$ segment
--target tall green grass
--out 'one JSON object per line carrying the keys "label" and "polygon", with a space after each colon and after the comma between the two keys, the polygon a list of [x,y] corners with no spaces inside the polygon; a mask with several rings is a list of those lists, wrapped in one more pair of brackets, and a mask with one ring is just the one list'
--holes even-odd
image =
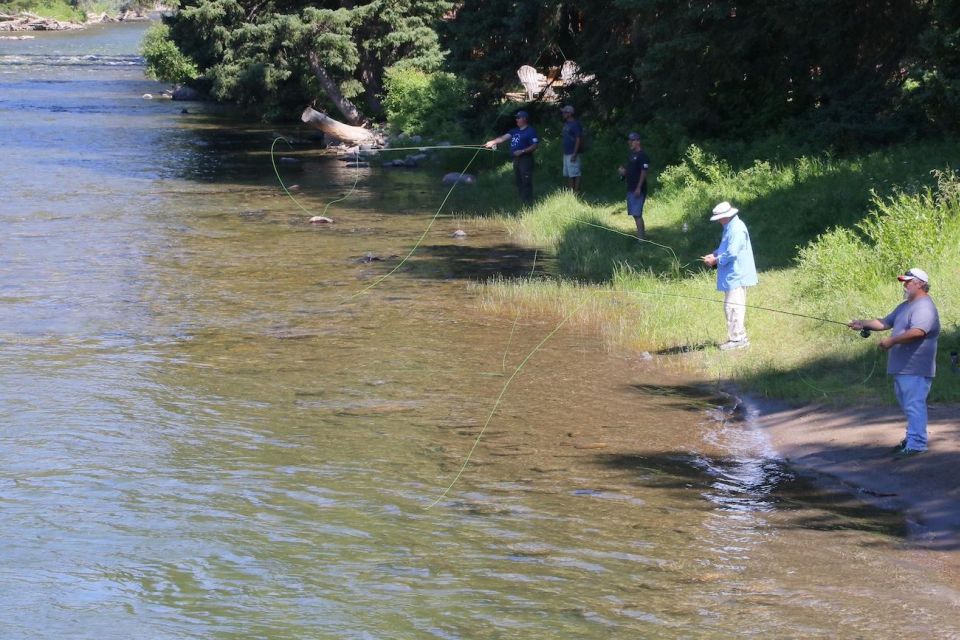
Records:
{"label": "tall green grass", "polygon": [[616,194],[587,202],[561,190],[544,196],[534,206],[500,218],[518,244],[548,248],[557,256],[558,280],[499,281],[485,286],[487,305],[522,306],[561,318],[582,303],[573,320],[593,325],[612,346],[665,354],[686,353],[685,361],[713,376],[731,380],[760,395],[794,400],[832,402],[893,401],[885,377],[885,358],[876,351],[877,337],[865,340],[841,325],[755,309],[748,310],[747,323],[752,343],[750,350],[720,353],[715,346],[725,338],[725,323],[714,277],[696,259],[716,247],[722,228],[706,220],[713,205],[722,199],[733,202],[750,229],[762,282],[749,291],[748,304],[846,322],[851,318],[884,316],[900,301],[902,288],[893,276],[914,265],[929,271],[944,330],[940,343],[940,372],[931,395],[934,400],[960,400],[960,377],[950,372],[949,352],[960,345],[957,300],[960,266],[960,181],[946,167],[955,146],[947,143],[910,144],[854,158],[802,157],[782,164],[759,160],[735,165],[691,146],[681,162],[660,171],[645,213],[649,238],[668,249],[631,238],[634,228]]}

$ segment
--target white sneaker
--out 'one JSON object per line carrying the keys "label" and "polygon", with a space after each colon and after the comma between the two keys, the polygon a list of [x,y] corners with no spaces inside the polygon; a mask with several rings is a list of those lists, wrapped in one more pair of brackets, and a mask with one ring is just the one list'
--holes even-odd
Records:
{"label": "white sneaker", "polygon": [[748,347],[750,343],[749,339],[745,338],[737,341],[728,341],[720,345],[718,349],[725,351],[729,350],[740,349]]}

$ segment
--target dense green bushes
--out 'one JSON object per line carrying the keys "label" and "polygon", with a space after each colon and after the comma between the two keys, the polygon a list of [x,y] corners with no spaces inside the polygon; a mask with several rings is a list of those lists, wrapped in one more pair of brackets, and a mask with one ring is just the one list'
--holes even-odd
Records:
{"label": "dense green bushes", "polygon": [[396,66],[388,69],[385,74],[385,95],[383,103],[388,123],[392,132],[413,135],[441,136],[460,140],[464,134],[461,120],[468,105],[468,97],[465,83],[452,74],[443,72],[428,73],[409,66]]}
{"label": "dense green bushes", "polygon": [[146,62],[146,72],[149,77],[160,81],[177,83],[196,78],[198,74],[198,70],[195,64],[181,52],[170,38],[170,29],[165,23],[160,22],[152,24],[144,36],[140,51]]}
{"label": "dense green bushes", "polygon": [[799,255],[795,289],[800,296],[814,300],[821,312],[830,313],[850,306],[850,296],[866,311],[880,306],[897,287],[894,276],[913,266],[920,266],[931,274],[934,285],[933,290],[950,291],[960,282],[957,265],[960,258],[960,180],[953,172],[935,171],[938,184],[934,187],[925,187],[918,192],[898,191],[884,199],[874,195],[870,214],[852,229],[839,227],[822,235],[801,250]]}

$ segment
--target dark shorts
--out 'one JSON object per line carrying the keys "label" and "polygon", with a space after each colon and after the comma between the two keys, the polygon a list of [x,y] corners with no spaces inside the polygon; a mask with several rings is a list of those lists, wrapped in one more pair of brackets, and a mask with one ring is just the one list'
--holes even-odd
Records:
{"label": "dark shorts", "polygon": [[638,196],[633,192],[627,192],[627,214],[636,217],[642,217],[646,195],[644,194]]}

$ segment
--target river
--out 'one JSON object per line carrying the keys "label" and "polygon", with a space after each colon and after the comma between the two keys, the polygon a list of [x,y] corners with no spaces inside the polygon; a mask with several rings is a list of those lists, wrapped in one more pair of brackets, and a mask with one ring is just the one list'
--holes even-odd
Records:
{"label": "river", "polygon": [[[329,209],[334,225],[316,225],[279,189],[267,154],[276,129],[237,123],[209,106],[143,98],[163,88],[145,78],[136,50],[145,25],[125,24],[0,42],[0,425],[0,638],[522,638],[959,637],[958,591],[905,548],[903,518],[865,508],[847,496],[816,490],[790,475],[749,421],[731,419],[724,398],[660,363],[606,352],[590,331],[570,326],[542,346],[511,384],[463,473],[437,505],[430,507],[457,475],[511,372],[553,327],[551,322],[486,314],[470,281],[528,273],[534,257],[496,229],[440,217],[410,261],[377,285],[419,239],[445,194],[437,171],[363,170],[350,197]],[[332,158],[300,152],[302,165],[280,165],[303,207],[313,213],[351,189],[357,174]],[[450,237],[460,223],[468,238]]]}

